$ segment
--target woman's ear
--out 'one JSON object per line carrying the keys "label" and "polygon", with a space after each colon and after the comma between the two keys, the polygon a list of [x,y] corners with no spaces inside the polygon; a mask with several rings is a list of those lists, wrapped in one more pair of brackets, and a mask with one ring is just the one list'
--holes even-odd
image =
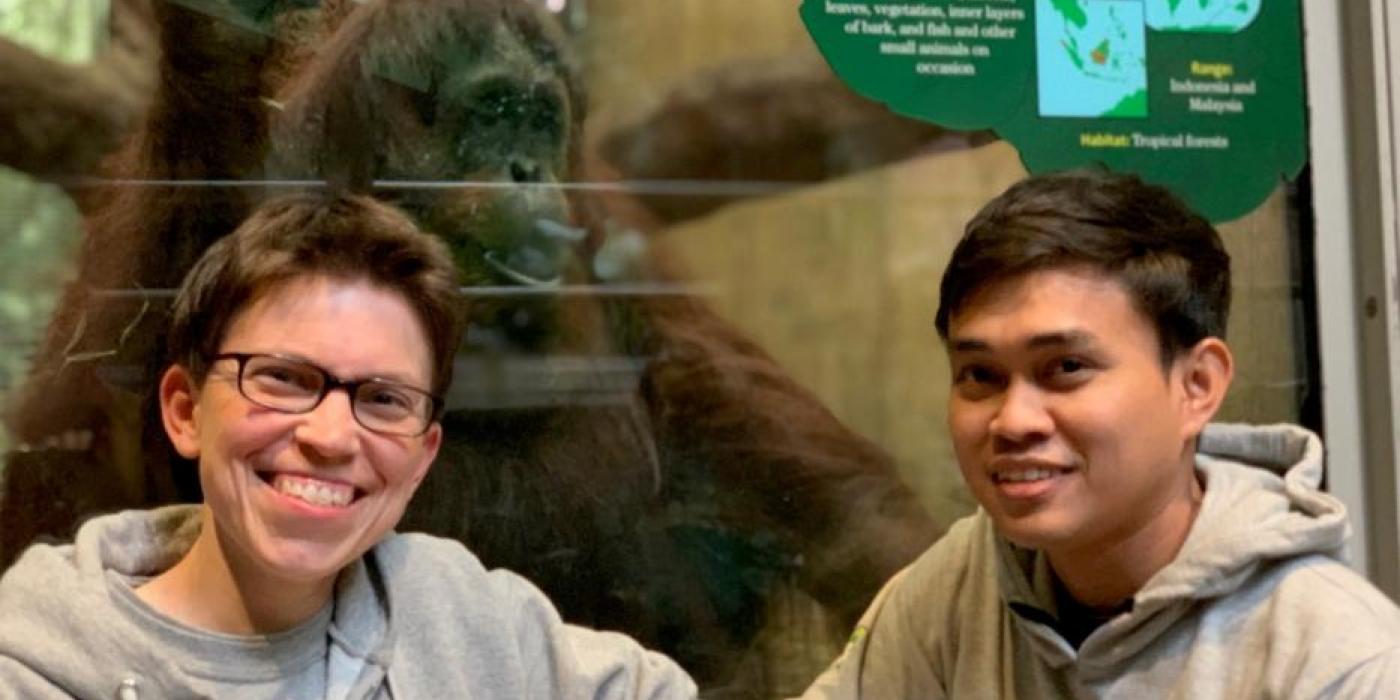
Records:
{"label": "woman's ear", "polygon": [[1178,360],[1182,393],[1182,422],[1184,437],[1195,438],[1214,417],[1225,397],[1233,378],[1233,356],[1225,342],[1217,337],[1208,337],[1200,341]]}
{"label": "woman's ear", "polygon": [[415,490],[425,477],[441,446],[442,434],[442,429],[439,422],[434,422],[427,432],[419,438],[423,441],[423,452],[420,456],[420,462],[415,465],[411,475],[413,487]]}
{"label": "woman's ear", "polygon": [[173,365],[166,370],[159,384],[159,396],[163,426],[177,453],[188,459],[196,459],[199,454],[198,390],[187,369],[179,365]]}

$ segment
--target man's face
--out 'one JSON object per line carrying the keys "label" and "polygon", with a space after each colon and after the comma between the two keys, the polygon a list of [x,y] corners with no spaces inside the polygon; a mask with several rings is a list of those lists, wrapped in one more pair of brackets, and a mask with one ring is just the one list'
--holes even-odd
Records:
{"label": "man's face", "polygon": [[[231,565],[248,564],[262,575],[302,581],[327,581],[372,546],[395,525],[437,451],[441,428],[436,424],[417,438],[373,433],[355,421],[346,389],[331,390],[314,410],[301,414],[281,413],[250,402],[237,389],[238,362],[228,358],[214,363],[202,387],[192,392],[189,418],[170,434],[181,454],[198,459],[201,484],[222,548]],[[428,340],[414,312],[401,296],[365,282],[344,282],[323,277],[297,279],[268,291],[232,321],[219,353],[269,353],[304,360],[346,380],[380,378],[427,390],[432,386]]]}
{"label": "man's face", "polygon": [[1156,331],[1115,279],[1088,268],[1076,267],[1033,272],[997,282],[978,292],[949,322],[948,344],[953,382],[947,418],[960,467],[969,488],[1005,537],[1020,545],[1056,553],[1110,547],[1161,530],[1168,506],[1191,493],[1194,432],[1200,428],[1187,400],[1181,360],[1163,369]]}

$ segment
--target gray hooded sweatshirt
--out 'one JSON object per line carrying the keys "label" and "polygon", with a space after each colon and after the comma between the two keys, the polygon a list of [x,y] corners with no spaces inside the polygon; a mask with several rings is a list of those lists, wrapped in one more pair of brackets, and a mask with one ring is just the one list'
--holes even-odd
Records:
{"label": "gray hooded sweatshirt", "polygon": [[962,520],[924,555],[889,582],[862,619],[845,653],[807,691],[803,699],[875,700],[961,698],[1400,698],[1400,608],[1337,559],[1348,533],[1343,504],[1318,489],[1322,474],[1322,445],[1315,435],[1294,426],[1212,425],[1200,439],[1196,467],[1206,489],[1199,513],[1177,557],[1142,586],[1127,608],[1090,633],[1076,651],[1058,631],[1054,583],[1045,555],[1013,546],[999,536],[984,511]]}
{"label": "gray hooded sweatshirt", "polygon": [[190,628],[159,614],[134,596],[132,585],[167,569],[187,551],[199,529],[199,508],[185,506],[104,516],[84,524],[72,545],[31,547],[0,581],[0,698],[80,698],[130,700],[157,698],[503,698],[651,699],[696,697],[696,687],[684,672],[666,657],[645,650],[626,636],[564,624],[543,594],[523,579],[502,570],[488,571],[457,542],[420,535],[391,535],[340,574],[331,604],[302,626],[281,634],[252,637],[216,634]]}

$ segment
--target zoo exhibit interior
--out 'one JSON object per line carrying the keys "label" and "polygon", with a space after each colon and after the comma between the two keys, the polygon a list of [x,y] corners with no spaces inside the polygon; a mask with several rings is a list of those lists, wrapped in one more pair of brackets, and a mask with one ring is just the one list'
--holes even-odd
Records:
{"label": "zoo exhibit interior", "polygon": [[[0,107],[7,110],[0,176],[0,390],[6,406],[0,552],[5,566],[35,538],[64,539],[84,517],[123,508],[199,499],[193,468],[165,448],[150,402],[170,293],[198,254],[270,191],[301,186],[355,186],[401,206],[449,243],[466,281],[471,316],[444,419],[446,444],[401,527],[461,539],[489,565],[514,569],[539,584],[571,622],[624,631],[678,659],[711,698],[781,697],[800,692],[834,656],[878,586],[975,505],[962,486],[944,425],[950,376],[932,321],[939,277],[967,219],[1027,171],[1018,149],[991,129],[954,129],[903,116],[859,95],[832,72],[791,0],[539,0],[537,13],[476,11],[495,2],[407,2],[395,21],[357,22],[355,16],[387,2],[191,0],[0,0]],[[1336,400],[1369,407],[1387,398],[1389,373],[1329,375],[1327,330],[1340,321],[1357,369],[1389,352],[1368,344],[1363,311],[1369,246],[1382,247],[1385,192],[1336,194],[1370,162],[1344,161],[1349,142],[1313,144],[1312,164],[1220,228],[1236,268],[1230,334],[1239,372],[1221,419],[1332,428],[1322,386],[1336,375]],[[1359,23],[1326,3],[1301,3],[1325,23],[1307,69],[1346,102],[1345,54],[1321,63]],[[1334,449],[1368,456],[1394,487],[1385,412],[1348,426]],[[1322,272],[1321,228],[1339,221],[1326,196],[1358,211],[1326,235],[1357,259],[1339,272]],[[1388,529],[1360,523],[1374,578],[1385,579],[1383,546]],[[1336,140],[1357,125],[1315,110],[1310,125],[1334,117]],[[1346,73],[1354,84],[1385,72],[1381,64]],[[367,61],[388,67],[372,77],[348,68]],[[1359,468],[1335,478],[1370,484]],[[1380,324],[1395,311],[1382,294]]]}

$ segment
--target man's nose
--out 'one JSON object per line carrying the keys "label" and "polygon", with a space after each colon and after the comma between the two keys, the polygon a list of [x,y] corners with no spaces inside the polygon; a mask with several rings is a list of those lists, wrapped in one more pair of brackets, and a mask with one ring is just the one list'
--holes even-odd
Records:
{"label": "man's nose", "polygon": [[359,425],[354,416],[351,397],[345,389],[339,387],[329,392],[315,408],[303,415],[295,433],[296,440],[322,458],[335,459],[351,455],[357,450]]}
{"label": "man's nose", "polygon": [[1019,379],[1013,379],[1002,396],[1001,402],[989,425],[989,432],[998,443],[1008,447],[1020,446],[1042,440],[1054,432],[1054,421],[1045,404],[1043,392],[1029,382]]}

